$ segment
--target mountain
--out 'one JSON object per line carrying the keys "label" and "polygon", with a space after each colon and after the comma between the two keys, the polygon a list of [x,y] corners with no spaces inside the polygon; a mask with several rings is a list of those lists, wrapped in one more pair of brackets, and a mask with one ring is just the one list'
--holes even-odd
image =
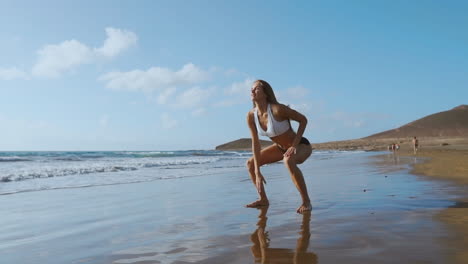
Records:
{"label": "mountain", "polygon": [[468,105],[461,105],[450,110],[433,114],[409,123],[398,128],[389,130],[363,138],[364,139],[373,139],[396,138],[404,138],[416,136],[417,137],[468,137]]}
{"label": "mountain", "polygon": [[[240,139],[223,144],[216,147],[216,150],[251,150],[252,144],[251,139],[249,138],[243,138],[241,139]],[[272,141],[260,140],[260,144],[262,148],[263,148],[272,144]]]}
{"label": "mountain", "polygon": [[[364,138],[348,140],[319,143],[312,143],[313,149],[328,149],[351,150],[361,149],[366,150],[382,150],[387,148],[388,144],[397,142],[402,143],[411,143],[410,139],[414,136],[420,138],[420,143],[424,137],[424,145],[439,145],[450,141],[463,140],[464,143],[468,137],[468,105],[461,105],[450,110],[433,114],[409,123],[400,127],[372,135]],[[217,150],[251,150],[251,138],[243,138],[216,147]],[[260,140],[262,148],[271,144],[271,141]]]}

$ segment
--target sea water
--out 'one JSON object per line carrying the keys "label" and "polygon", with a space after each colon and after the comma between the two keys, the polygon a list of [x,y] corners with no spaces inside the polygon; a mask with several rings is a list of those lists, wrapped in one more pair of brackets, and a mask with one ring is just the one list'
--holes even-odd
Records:
{"label": "sea water", "polygon": [[[245,172],[246,168],[245,164],[247,159],[251,157],[252,153],[248,151],[185,150],[183,151],[87,151],[81,152],[67,151],[61,152],[57,151],[43,152],[0,152],[0,195],[32,191],[69,188],[74,188],[133,183],[191,177],[239,171]],[[315,151],[310,160],[326,160],[348,155],[363,153],[362,151]]]}
{"label": "sea water", "polygon": [[215,173],[221,173],[245,168],[244,164],[247,157],[252,155],[248,152],[201,150],[188,150],[186,151],[107,151],[73,152],[0,152],[0,195],[31,191],[37,191],[55,189],[87,187],[118,184],[132,183],[189,177],[193,177]]}

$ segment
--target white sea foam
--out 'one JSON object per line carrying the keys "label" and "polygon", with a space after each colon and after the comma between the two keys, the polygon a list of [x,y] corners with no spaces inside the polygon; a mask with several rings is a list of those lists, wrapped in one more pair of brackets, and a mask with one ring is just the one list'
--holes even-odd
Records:
{"label": "white sea foam", "polygon": [[25,161],[29,161],[29,159],[16,156],[10,156],[6,157],[0,157],[0,162],[14,162]]}
{"label": "white sea foam", "polygon": [[200,158],[196,157],[184,158],[176,157],[178,158],[167,158],[153,159],[149,158],[131,159],[109,159],[97,161],[90,161],[78,163],[74,162],[57,162],[53,163],[49,162],[45,163],[29,164],[20,168],[16,167],[11,167],[0,172],[0,181],[6,182],[28,180],[28,179],[43,178],[57,177],[73,175],[90,174],[109,172],[132,171],[138,170],[144,168],[162,167],[169,168],[179,168],[190,165],[194,165],[218,162],[220,158],[214,157],[206,157]]}

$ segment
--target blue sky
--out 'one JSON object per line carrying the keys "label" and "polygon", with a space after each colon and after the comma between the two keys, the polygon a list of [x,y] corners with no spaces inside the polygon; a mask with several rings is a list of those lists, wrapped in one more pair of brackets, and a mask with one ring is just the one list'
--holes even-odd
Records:
{"label": "blue sky", "polygon": [[310,121],[305,134],[312,143],[357,138],[397,127],[424,116],[468,103],[468,2],[464,1],[145,1],[28,1],[0,1],[0,150],[158,150],[211,149],[220,144],[250,135],[244,118],[252,105],[249,98],[250,86],[254,79],[265,79],[272,85],[280,102],[287,104],[305,114]]}

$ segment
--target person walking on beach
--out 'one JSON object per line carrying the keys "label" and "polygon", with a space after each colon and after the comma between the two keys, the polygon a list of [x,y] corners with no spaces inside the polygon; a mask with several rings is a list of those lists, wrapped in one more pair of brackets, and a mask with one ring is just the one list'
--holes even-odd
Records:
{"label": "person walking on beach", "polygon": [[416,137],[415,135],[412,141],[413,145],[414,153],[416,156],[418,149],[419,145],[418,140]]}
{"label": "person walking on beach", "polygon": [[[305,130],[307,123],[306,117],[300,113],[278,102],[271,86],[265,80],[258,80],[253,83],[251,90],[251,97],[254,107],[247,113],[247,123],[251,133],[253,155],[247,162],[248,171],[252,181],[256,187],[259,195],[258,200],[246,205],[248,207],[257,207],[268,206],[269,202],[264,187],[265,179],[260,170],[260,166],[283,160],[285,165],[289,171],[292,179],[302,198],[302,204],[297,210],[298,213],[303,213],[312,209],[303,175],[297,165],[302,163],[312,154],[312,148],[308,140],[302,136]],[[259,141],[259,135],[269,137],[274,143],[262,150]],[[289,120],[297,121],[299,124],[298,131],[294,133]]]}

